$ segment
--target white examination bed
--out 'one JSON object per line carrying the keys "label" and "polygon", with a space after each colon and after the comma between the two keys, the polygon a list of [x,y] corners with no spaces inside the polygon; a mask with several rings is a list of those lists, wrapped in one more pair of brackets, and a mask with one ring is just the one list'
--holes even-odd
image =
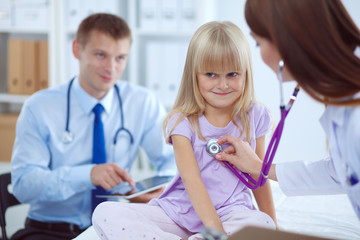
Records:
{"label": "white examination bed", "polygon": [[[360,239],[360,222],[357,218],[346,195],[307,196],[295,197],[286,197],[281,191],[277,183],[272,182],[272,187],[278,223],[280,229],[286,231],[334,239],[351,240]],[[96,235],[95,230],[91,227],[74,239],[79,240],[99,240]]]}

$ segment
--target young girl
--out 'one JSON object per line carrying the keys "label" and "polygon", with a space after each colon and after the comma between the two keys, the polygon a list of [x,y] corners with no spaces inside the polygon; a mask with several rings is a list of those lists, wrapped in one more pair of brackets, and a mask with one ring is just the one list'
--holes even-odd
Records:
{"label": "young girl", "polygon": [[179,93],[173,109],[164,121],[164,125],[167,141],[173,145],[178,173],[159,198],[151,201],[148,205],[140,204],[113,203],[109,202],[100,205],[95,211],[93,217],[94,227],[101,239],[117,239],[121,237],[125,239],[177,239],[181,238],[202,239],[200,232],[204,227],[214,228],[228,235],[247,225],[254,225],[270,228],[275,228],[275,213],[269,184],[263,187],[253,191],[256,200],[260,211],[254,207],[249,189],[226,167],[206,151],[207,140],[216,139],[229,134],[249,142],[260,158],[264,158],[264,148],[265,136],[271,125],[271,120],[268,112],[264,107],[254,102],[254,95],[250,51],[246,38],[237,26],[229,22],[210,22],[200,27],[194,35],[190,43]]}

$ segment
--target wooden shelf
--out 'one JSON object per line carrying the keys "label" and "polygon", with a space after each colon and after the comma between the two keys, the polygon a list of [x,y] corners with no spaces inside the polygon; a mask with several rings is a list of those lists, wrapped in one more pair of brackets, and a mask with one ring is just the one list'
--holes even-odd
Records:
{"label": "wooden shelf", "polygon": [[0,103],[16,103],[21,104],[25,102],[30,96],[31,95],[19,95],[3,93],[0,93]]}
{"label": "wooden shelf", "polygon": [[16,27],[0,27],[0,33],[5,33],[22,34],[48,34],[48,29],[46,28],[34,28]]}

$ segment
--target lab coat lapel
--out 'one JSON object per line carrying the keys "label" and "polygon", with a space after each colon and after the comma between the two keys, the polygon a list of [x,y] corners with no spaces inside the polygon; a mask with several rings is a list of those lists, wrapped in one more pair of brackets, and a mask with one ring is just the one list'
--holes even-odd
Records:
{"label": "lab coat lapel", "polygon": [[326,110],[320,120],[320,121],[325,132],[328,140],[331,157],[333,160],[337,174],[340,176],[341,172],[345,171],[346,166],[345,166],[343,161],[341,161],[342,157],[342,153],[341,151],[341,147],[343,136],[338,136],[344,132],[340,130],[343,128],[345,115],[345,107],[328,106]]}

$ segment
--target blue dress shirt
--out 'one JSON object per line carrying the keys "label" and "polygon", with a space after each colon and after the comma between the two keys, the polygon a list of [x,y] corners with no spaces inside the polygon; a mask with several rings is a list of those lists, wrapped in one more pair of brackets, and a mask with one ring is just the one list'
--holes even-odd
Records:
{"label": "blue dress shirt", "polygon": [[49,222],[66,222],[76,224],[83,228],[88,227],[91,223],[91,190],[95,188],[90,181],[90,173],[93,166],[92,162],[92,146],[94,114],[91,109],[99,102],[105,107],[102,116],[105,138],[107,162],[113,162],[125,169],[130,170],[136,158],[139,146],[144,149],[153,166],[157,169],[159,175],[174,175],[176,171],[175,161],[171,147],[165,144],[161,126],[166,112],[158,100],[145,88],[121,81],[117,82],[123,103],[124,125],[132,134],[135,142],[131,145],[129,137],[123,130],[118,136],[116,145],[113,144],[115,133],[121,124],[119,103],[117,95],[113,87],[100,102],[86,93],[81,87],[76,77],[70,92],[70,117],[69,128],[73,136],[73,141],[69,143],[64,143],[62,137],[65,130],[68,83],[49,89],[37,92],[25,102],[17,122],[16,133],[11,165],[12,169],[12,181],[14,194],[21,202],[31,204],[28,217],[35,220]]}

